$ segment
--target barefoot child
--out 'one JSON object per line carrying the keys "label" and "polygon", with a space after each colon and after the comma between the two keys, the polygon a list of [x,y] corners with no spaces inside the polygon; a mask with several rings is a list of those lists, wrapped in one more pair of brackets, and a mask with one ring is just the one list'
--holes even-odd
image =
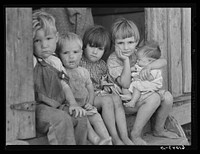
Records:
{"label": "barefoot child", "polygon": [[126,122],[125,115],[122,103],[120,97],[117,95],[106,93],[103,92],[102,78],[106,77],[108,74],[108,69],[106,63],[101,59],[104,54],[104,52],[106,52],[110,50],[110,44],[111,42],[109,33],[105,30],[105,28],[99,25],[95,25],[87,29],[83,37],[83,55],[81,60],[80,65],[88,70],[90,74],[94,88],[95,93],[94,100],[94,105],[98,110],[101,114],[107,128],[112,138],[112,141],[114,145],[133,145],[133,142],[129,139],[127,131],[127,127]]}
{"label": "barefoot child", "polygon": [[[113,23],[112,28],[112,39],[114,44],[115,50],[108,58],[107,63],[109,69],[109,73],[118,84],[120,86],[125,89],[129,88],[131,81],[131,68],[134,67],[137,60],[136,51],[136,47],[139,43],[140,37],[139,31],[136,25],[130,20],[123,18],[119,18]],[[156,117],[155,121],[154,130],[157,135],[161,135],[165,132],[164,127],[164,122],[169,114],[169,112],[172,108],[171,94],[170,96],[168,92],[164,94],[164,101],[160,102],[160,95],[155,92],[150,92],[152,93],[142,94],[140,97],[139,101],[137,102],[137,106],[133,107],[124,107],[126,113],[136,113],[136,119],[131,132],[131,138],[133,142],[137,145],[146,145],[147,143],[142,139],[141,134],[142,136],[142,131],[147,122],[156,110]],[[161,68],[166,65],[166,60],[159,58],[148,65],[141,70],[140,75],[141,80],[150,80],[150,70]]]}
{"label": "barefoot child", "polygon": [[88,123],[87,121],[88,127],[88,137],[91,142],[96,145],[111,145],[111,139],[100,115],[97,111],[95,107],[93,106],[94,98],[94,90],[90,76],[89,72],[84,68],[79,66],[79,63],[82,56],[82,40],[77,34],[69,32],[64,35],[60,36],[60,38],[58,42],[58,46],[57,51],[60,58],[65,68],[65,72],[69,78],[69,85],[78,104],[87,111]]}

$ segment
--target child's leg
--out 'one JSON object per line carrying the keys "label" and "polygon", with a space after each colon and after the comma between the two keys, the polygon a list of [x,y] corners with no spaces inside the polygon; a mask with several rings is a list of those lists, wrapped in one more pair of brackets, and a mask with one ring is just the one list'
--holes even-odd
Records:
{"label": "child's leg", "polygon": [[76,145],[76,141],[75,141],[73,124],[70,116],[67,112],[57,109],[41,104],[36,106],[36,126],[38,131],[42,133],[47,133],[48,140],[50,145]]}
{"label": "child's leg", "polygon": [[97,114],[94,114],[90,116],[88,116],[88,118],[91,124],[94,128],[94,129],[101,138],[108,138],[110,137],[106,127],[103,121],[103,119],[102,119],[100,114],[99,113],[95,113]]}
{"label": "child's leg", "polygon": [[161,95],[163,99],[162,99],[160,107],[158,109],[155,114],[155,121],[154,130],[153,134],[156,136],[161,136],[171,138],[178,138],[178,135],[172,132],[165,130],[164,127],[166,120],[169,115],[170,111],[172,110],[173,102],[173,97],[170,92],[166,91],[162,91],[162,94]]}
{"label": "child's leg", "polygon": [[72,119],[74,127],[74,132],[77,146],[78,145],[87,145],[87,132],[88,134],[87,127],[87,118],[86,116],[78,117],[74,118],[76,117],[72,116]]}
{"label": "child's leg", "polygon": [[107,95],[108,96],[96,96],[94,102],[95,107],[97,107],[97,109],[101,111],[101,114],[105,124],[108,130],[110,135],[111,135],[112,139],[114,145],[124,145],[124,144],[119,137],[118,133],[117,132],[115,121],[115,113],[113,103],[113,101],[111,97]]}
{"label": "child's leg", "polygon": [[100,138],[96,132],[95,132],[90,123],[88,119],[87,121],[87,125],[88,129],[87,127],[88,131],[88,139],[92,144],[97,145],[98,145],[99,141],[100,143]]}
{"label": "child's leg", "polygon": [[145,103],[142,104],[139,108],[137,112],[137,113],[134,125],[133,124],[133,128],[131,132],[131,140],[137,145],[146,145],[147,143],[141,138],[142,132],[143,129],[146,124],[150,118],[156,110],[160,104],[160,98],[158,94],[157,93],[153,93],[153,94],[149,96],[149,97],[145,99]]}
{"label": "child's leg", "polygon": [[115,115],[117,127],[121,138],[123,142],[127,145],[134,145],[134,143],[129,139],[128,134],[127,127],[126,118],[124,110],[121,99],[120,98],[118,95],[112,95],[113,102],[115,110]]}
{"label": "child's leg", "polygon": [[127,103],[124,103],[124,106],[127,107],[134,107],[137,101],[139,100],[140,96],[140,91],[137,89],[133,87],[133,91],[131,100]]}

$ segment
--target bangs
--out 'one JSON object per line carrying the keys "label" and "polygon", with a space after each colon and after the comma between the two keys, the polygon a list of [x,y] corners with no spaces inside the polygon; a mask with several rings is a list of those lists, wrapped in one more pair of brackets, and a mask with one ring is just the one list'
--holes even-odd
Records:
{"label": "bangs", "polygon": [[91,33],[91,34],[88,38],[88,43],[93,46],[96,47],[102,47],[100,48],[104,47],[105,48],[107,43],[106,43],[108,40],[108,38],[104,35],[101,33]]}
{"label": "bangs", "polygon": [[135,32],[132,30],[130,26],[123,26],[120,31],[117,31],[115,35],[115,38],[118,39],[125,39],[131,37],[133,37],[134,36],[136,40],[137,40]]}

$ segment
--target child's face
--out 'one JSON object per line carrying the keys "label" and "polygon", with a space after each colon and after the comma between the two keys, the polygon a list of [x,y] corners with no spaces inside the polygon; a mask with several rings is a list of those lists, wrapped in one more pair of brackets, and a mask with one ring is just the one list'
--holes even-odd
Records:
{"label": "child's face", "polygon": [[134,52],[138,42],[136,41],[134,36],[131,37],[123,39],[116,39],[115,42],[115,51],[117,50],[121,50],[123,55],[128,56],[128,57]]}
{"label": "child's face", "polygon": [[56,34],[52,32],[50,34],[46,35],[45,36],[45,31],[43,29],[39,29],[36,33],[34,38],[33,41],[34,52],[36,56],[37,56],[44,59],[47,58],[54,53],[56,49],[56,45],[58,40],[58,36],[57,32]]}
{"label": "child's face", "polygon": [[78,67],[80,60],[82,56],[82,50],[80,46],[77,42],[71,41],[70,42],[66,42],[65,45],[64,43],[60,52],[60,57],[63,64],[66,68],[72,69]]}
{"label": "child's face", "polygon": [[152,58],[150,58],[146,56],[141,52],[137,53],[137,62],[140,67],[144,67],[148,65],[148,64],[152,62]]}
{"label": "child's face", "polygon": [[100,47],[93,47],[92,45],[88,44],[87,45],[85,49],[85,55],[87,59],[93,62],[95,62],[102,58],[103,55],[105,50],[104,50],[103,46],[102,48]]}

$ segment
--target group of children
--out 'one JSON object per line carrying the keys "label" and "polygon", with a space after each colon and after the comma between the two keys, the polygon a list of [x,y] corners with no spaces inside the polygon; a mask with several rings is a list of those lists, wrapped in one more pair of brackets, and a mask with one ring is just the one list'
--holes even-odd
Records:
{"label": "group of children", "polygon": [[[164,90],[160,90],[162,86],[162,77],[160,69],[166,65],[166,60],[160,58],[161,52],[158,45],[149,43],[136,50],[140,37],[137,27],[132,21],[122,18],[114,23],[112,29],[112,36],[107,32],[104,27],[97,25],[91,27],[86,30],[82,39],[77,34],[70,32],[60,35],[57,31],[55,24],[55,20],[53,16],[40,10],[33,11],[33,38],[34,60],[34,77],[35,97],[37,102],[36,109],[36,127],[38,132],[47,134],[49,144],[54,145],[87,145],[89,140],[93,145],[144,145],[148,144],[142,138],[142,131],[145,125],[156,110],[154,129],[153,134],[157,136],[161,136],[173,138],[177,138],[177,135],[164,129],[165,120],[172,108],[173,98],[169,92]],[[125,113],[136,113],[136,119],[129,138],[127,130],[126,118]],[[109,57],[107,63],[101,59],[105,52],[109,52],[111,48],[111,38],[113,43],[115,51]],[[113,84],[120,88],[115,89],[118,93],[113,93]]]}

